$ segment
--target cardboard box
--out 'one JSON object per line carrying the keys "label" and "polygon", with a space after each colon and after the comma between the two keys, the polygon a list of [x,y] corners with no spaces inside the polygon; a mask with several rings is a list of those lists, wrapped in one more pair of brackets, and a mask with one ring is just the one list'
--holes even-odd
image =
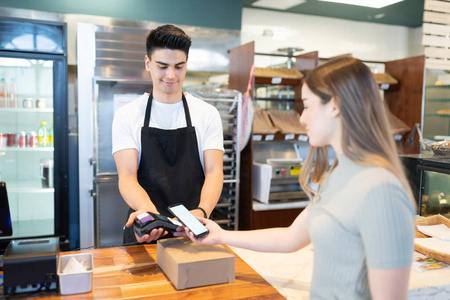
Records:
{"label": "cardboard box", "polygon": [[187,238],[171,238],[157,241],[157,263],[176,288],[178,290],[209,285],[234,282],[235,278],[235,259],[234,255],[221,245],[207,246],[198,245],[194,243]]}

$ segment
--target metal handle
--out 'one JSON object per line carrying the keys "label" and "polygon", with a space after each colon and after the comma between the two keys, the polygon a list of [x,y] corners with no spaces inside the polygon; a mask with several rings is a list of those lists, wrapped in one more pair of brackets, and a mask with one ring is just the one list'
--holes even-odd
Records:
{"label": "metal handle", "polygon": [[96,165],[97,163],[95,159],[91,157],[90,159],[89,157],[89,163],[93,168],[92,173],[93,171],[93,176],[95,179],[96,175]]}

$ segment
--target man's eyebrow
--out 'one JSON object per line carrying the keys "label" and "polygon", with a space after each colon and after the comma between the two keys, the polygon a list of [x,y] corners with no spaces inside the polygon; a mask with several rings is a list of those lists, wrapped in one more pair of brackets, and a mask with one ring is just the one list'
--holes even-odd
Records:
{"label": "man's eyebrow", "polygon": [[[160,61],[156,61],[156,63],[166,66],[170,66],[170,64]],[[179,62],[174,65],[176,66],[183,65],[187,63],[184,61],[180,62]]]}

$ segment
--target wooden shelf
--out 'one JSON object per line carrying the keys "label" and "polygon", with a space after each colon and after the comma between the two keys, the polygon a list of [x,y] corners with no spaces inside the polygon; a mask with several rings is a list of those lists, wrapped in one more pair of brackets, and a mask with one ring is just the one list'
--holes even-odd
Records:
{"label": "wooden shelf", "polygon": [[381,90],[389,90],[398,88],[398,80],[391,76],[390,74],[386,73],[373,73],[374,76],[378,85]]}
{"label": "wooden shelf", "polygon": [[293,110],[287,110],[283,111],[279,110],[269,110],[268,112],[269,116],[273,123],[276,128],[280,130],[278,131],[283,134],[297,134],[306,135],[306,127],[299,122],[300,114]]}
{"label": "wooden shelf", "polygon": [[296,99],[288,98],[267,98],[259,97],[255,97],[254,100],[257,101],[268,101],[281,102],[285,101],[294,102],[295,100]]}
{"label": "wooden shelf", "polygon": [[374,76],[378,84],[386,84],[393,85],[398,84],[398,80],[391,76],[390,74],[386,73],[373,73]]}
{"label": "wooden shelf", "polygon": [[254,113],[253,124],[252,128],[254,136],[256,134],[272,134],[272,135],[279,131],[278,129],[274,127],[270,119],[270,118],[265,110],[260,108],[255,108]]}
{"label": "wooden shelf", "polygon": [[253,142],[257,142],[280,141],[300,141],[307,142],[308,138],[306,134],[293,134],[295,133],[289,134],[276,133],[274,134],[253,134]]}
{"label": "wooden shelf", "polygon": [[281,68],[255,68],[255,73],[254,84],[265,84],[288,85],[295,85],[300,84],[302,79],[304,76],[301,72],[295,69]]}

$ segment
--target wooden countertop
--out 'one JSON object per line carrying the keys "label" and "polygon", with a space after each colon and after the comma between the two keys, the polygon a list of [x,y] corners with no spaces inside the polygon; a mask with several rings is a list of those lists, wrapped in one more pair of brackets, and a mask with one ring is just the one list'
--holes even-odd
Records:
{"label": "wooden countertop", "polygon": [[[79,253],[93,253],[94,266],[92,290],[90,293],[62,296],[57,291],[39,292],[31,296],[42,299],[55,299],[59,298],[70,299],[78,299],[83,298],[87,299],[150,298],[179,299],[235,299],[252,298],[285,299],[278,291],[237,255],[235,259],[235,282],[188,289],[177,291],[156,263],[156,244],[149,244],[145,245],[108,248],[67,252],[61,252],[60,255]],[[21,298],[28,295],[24,294],[16,294]],[[3,288],[0,288],[0,296],[3,296]]]}

